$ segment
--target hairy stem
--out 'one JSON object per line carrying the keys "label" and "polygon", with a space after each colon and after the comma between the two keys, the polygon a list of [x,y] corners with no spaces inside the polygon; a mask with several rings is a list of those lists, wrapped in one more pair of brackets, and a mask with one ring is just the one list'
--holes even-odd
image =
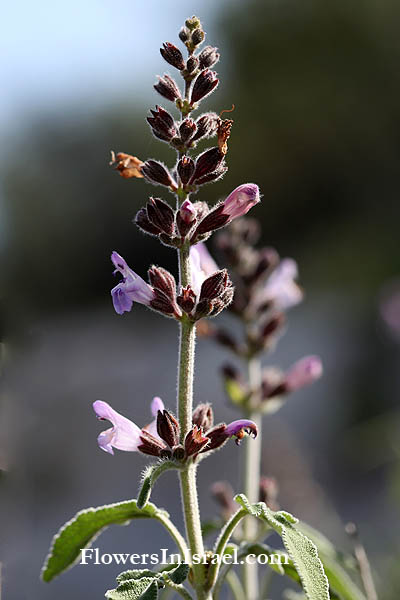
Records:
{"label": "hairy stem", "polygon": [[[195,325],[187,317],[183,317],[180,326],[180,340],[178,374],[178,413],[182,442],[192,426],[193,394],[194,360],[195,334]],[[181,494],[187,537],[189,544],[191,555],[197,554],[201,558],[204,554],[204,548],[202,535],[196,483],[196,475],[197,465],[190,463],[180,471]],[[179,262],[180,286],[190,285],[191,278],[189,255],[190,246],[188,244],[179,249]],[[205,590],[205,569],[203,564],[193,564],[192,568],[194,583],[198,600],[207,600],[211,597]]]}
{"label": "hairy stem", "polygon": [[[242,488],[250,503],[258,502],[259,497],[261,459],[262,444],[261,427],[261,415],[257,412],[251,410],[247,417],[256,423],[258,431],[258,437],[254,440],[246,440],[244,447],[243,466],[242,473],[243,481]],[[258,571],[257,564],[244,563],[243,568],[243,583],[247,600],[258,600],[259,596]],[[259,388],[261,377],[261,365],[258,357],[252,357],[248,363],[248,370],[249,384],[251,389],[256,390]],[[246,517],[243,523],[243,538],[248,541],[254,540],[257,535],[258,524],[256,520]]]}

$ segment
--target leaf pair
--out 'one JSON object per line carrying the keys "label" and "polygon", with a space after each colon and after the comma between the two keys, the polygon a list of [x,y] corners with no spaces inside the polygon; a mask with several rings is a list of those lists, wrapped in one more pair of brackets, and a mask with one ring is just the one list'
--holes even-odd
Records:
{"label": "leaf pair", "polygon": [[115,589],[107,591],[105,595],[108,600],[140,600],[156,600],[158,596],[158,591],[167,585],[171,585],[174,589],[181,589],[181,585],[188,575],[189,569],[189,565],[185,563],[180,563],[177,567],[172,570],[165,570],[157,573],[147,570],[129,570],[122,573],[117,577],[118,587]]}

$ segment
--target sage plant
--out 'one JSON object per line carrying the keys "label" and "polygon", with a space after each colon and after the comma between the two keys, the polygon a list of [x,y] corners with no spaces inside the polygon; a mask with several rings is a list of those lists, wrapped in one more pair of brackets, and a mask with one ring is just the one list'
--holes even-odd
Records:
{"label": "sage plant", "polygon": [[[179,328],[178,379],[176,408],[156,395],[149,405],[152,421],[143,427],[124,416],[103,399],[93,403],[95,416],[112,424],[97,437],[99,448],[113,455],[114,450],[140,452],[148,456],[151,462],[144,471],[136,499],[83,510],[61,528],[54,538],[42,572],[43,581],[49,581],[89,553],[91,543],[107,526],[142,519],[155,519],[165,527],[177,548],[176,560],[153,571],[147,568],[126,570],[118,576],[116,587],[105,592],[109,600],[153,600],[169,591],[186,599],[217,600],[224,585],[229,584],[233,598],[255,600],[258,596],[256,571],[246,566],[242,585],[233,566],[258,559],[269,568],[295,581],[310,600],[325,600],[340,597],[361,599],[363,595],[344,595],[340,568],[330,560],[326,575],[315,544],[309,537],[319,538],[289,513],[258,499],[260,452],[260,414],[272,403],[319,376],[321,368],[317,358],[306,358],[277,380],[261,372],[258,355],[282,324],[281,312],[266,320],[255,320],[271,306],[285,309],[301,297],[301,292],[294,282],[295,264],[289,261],[278,263],[275,254],[252,251],[251,243],[235,248],[235,235],[243,238],[243,223],[239,219],[260,202],[260,191],[255,183],[240,183],[225,199],[211,205],[204,200],[211,194],[204,186],[222,178],[227,169],[226,158],[233,121],[208,111],[193,117],[203,100],[217,88],[219,80],[214,68],[220,57],[217,47],[203,45],[205,34],[199,18],[191,17],[178,34],[188,56],[173,44],[167,41],[160,50],[163,58],[180,78],[180,83],[167,73],[153,86],[168,108],[157,105],[146,118],[153,135],[172,149],[176,155],[174,166],[168,166],[153,158],[144,160],[122,152],[112,155],[112,163],[121,176],[127,179],[141,178],[161,188],[164,197],[150,197],[134,218],[137,227],[177,253],[179,268],[179,282],[163,267],[152,265],[148,271],[148,282],[139,276],[117,252],[112,252],[111,261],[120,279],[111,292],[114,309],[119,316],[141,304],[161,315],[175,320]],[[238,352],[248,362],[249,384],[242,384],[234,371],[227,374],[227,385],[243,412],[241,418],[230,423],[215,423],[211,404],[193,405],[193,385],[196,329],[229,307],[240,315],[246,325],[246,344]],[[196,474],[201,464],[233,438],[238,445],[247,436],[254,438],[244,441],[243,493],[230,498],[230,508],[212,547],[205,547],[199,508]],[[159,477],[173,470],[179,478],[185,532],[181,532],[165,511],[150,502],[151,492]],[[224,250],[236,257],[232,264],[238,285],[236,291],[228,269],[219,269],[204,245],[213,233],[231,224]],[[284,546],[275,550],[263,541],[274,531],[281,537]],[[216,145],[196,154],[197,142],[216,137]],[[256,286],[268,269],[272,271],[266,285]],[[237,276],[238,272],[250,287],[252,294],[248,295]],[[252,271],[239,272],[247,260],[252,263]],[[226,333],[225,343],[235,346]],[[174,201],[168,202],[167,193],[172,194]]]}

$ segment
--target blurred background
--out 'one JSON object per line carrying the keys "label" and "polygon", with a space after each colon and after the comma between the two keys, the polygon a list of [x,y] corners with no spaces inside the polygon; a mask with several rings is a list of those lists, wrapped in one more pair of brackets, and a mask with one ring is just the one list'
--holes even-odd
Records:
{"label": "blurred background", "polygon": [[[382,316],[382,309],[400,277],[399,226],[400,94],[400,4],[394,0],[295,0],[145,1],[27,2],[4,4],[0,54],[3,88],[0,105],[2,136],[0,175],[3,372],[0,455],[1,553],[4,599],[21,600],[80,597],[90,587],[90,597],[100,597],[113,585],[118,566],[78,566],[49,585],[39,581],[39,571],[54,531],[80,508],[134,497],[146,457],[124,453],[108,456],[98,450],[95,439],[100,429],[90,406],[95,399],[105,400],[140,424],[148,423],[150,399],[159,394],[171,408],[175,401],[177,325],[137,306],[129,315],[115,315],[108,291],[115,283],[109,256],[116,249],[141,276],[153,261],[176,272],[174,253],[140,234],[130,221],[154,190],[139,180],[122,180],[108,166],[110,149],[174,163],[174,154],[152,137],[144,117],[159,100],[151,85],[165,68],[158,49],[165,40],[176,43],[178,30],[188,16],[198,13],[208,34],[207,42],[220,48],[220,87],[201,107],[219,111],[235,104],[227,174],[221,183],[203,188],[201,199],[212,203],[244,181],[258,182],[265,197],[253,214],[263,221],[263,241],[297,260],[307,300],[290,314],[288,333],[267,362],[287,367],[303,354],[320,354],[326,374],[313,388],[296,394],[277,415],[265,421],[263,472],[279,478],[281,506],[318,527],[342,548],[349,549],[343,526],[349,519],[357,522],[374,570],[380,599],[398,599],[400,546],[398,535],[400,489],[399,446],[400,338],[400,303],[391,307],[390,327]],[[218,421],[238,417],[226,402],[217,368],[228,356],[203,339],[197,345],[196,400],[213,402]],[[126,528],[113,527],[94,544],[103,552],[152,552],[170,542],[156,524],[140,522]],[[238,491],[237,468],[241,450],[232,443],[201,468],[200,489],[203,517],[211,517],[215,507],[208,488],[222,474]],[[168,473],[157,485],[152,499],[180,520],[178,490],[172,494],[174,476]]]}

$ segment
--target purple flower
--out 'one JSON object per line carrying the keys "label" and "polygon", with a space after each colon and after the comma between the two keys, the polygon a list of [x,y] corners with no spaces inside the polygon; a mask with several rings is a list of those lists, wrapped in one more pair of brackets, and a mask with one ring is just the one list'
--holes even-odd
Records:
{"label": "purple flower", "polygon": [[258,432],[256,424],[253,421],[245,419],[240,419],[233,422],[226,426],[225,434],[229,437],[235,436],[237,439],[237,444],[246,434],[256,438]]}
{"label": "purple flower", "polygon": [[243,184],[233,190],[223,203],[223,207],[222,214],[230,216],[227,223],[238,217],[244,216],[251,208],[260,202],[260,195],[258,185],[249,183],[247,184]]}
{"label": "purple flower", "polygon": [[138,275],[128,267],[127,263],[115,250],[110,257],[115,267],[114,273],[120,272],[123,278],[121,282],[111,290],[114,308],[118,314],[122,314],[131,310],[134,301],[148,306],[155,296],[153,288]]}
{"label": "purple flower", "polygon": [[282,260],[270,276],[259,294],[258,301],[260,304],[266,302],[273,302],[276,308],[280,310],[286,310],[296,305],[302,301],[303,297],[303,293],[301,289],[295,281],[298,275],[298,270],[296,262],[293,259],[287,258]]}
{"label": "purple flower", "polygon": [[[101,449],[111,454],[114,454],[113,448],[125,451],[138,451],[139,447],[142,443],[140,438],[142,431],[137,425],[113,409],[108,403],[99,400],[93,403],[93,408],[97,416],[101,420],[108,420],[112,423],[113,427],[100,433],[97,439],[98,444]],[[152,400],[151,409],[152,414],[155,418],[149,425],[144,428],[155,437],[159,437],[157,433],[156,420],[158,410],[164,410],[164,404],[160,398],[156,397]]]}
{"label": "purple flower", "polygon": [[297,361],[287,372],[284,381],[287,391],[292,392],[311,384],[322,376],[323,370],[322,362],[318,356],[308,356]]}
{"label": "purple flower", "polygon": [[218,267],[204,243],[199,243],[190,248],[191,281],[191,286],[197,295],[200,293],[201,285],[207,277],[218,271]]}

